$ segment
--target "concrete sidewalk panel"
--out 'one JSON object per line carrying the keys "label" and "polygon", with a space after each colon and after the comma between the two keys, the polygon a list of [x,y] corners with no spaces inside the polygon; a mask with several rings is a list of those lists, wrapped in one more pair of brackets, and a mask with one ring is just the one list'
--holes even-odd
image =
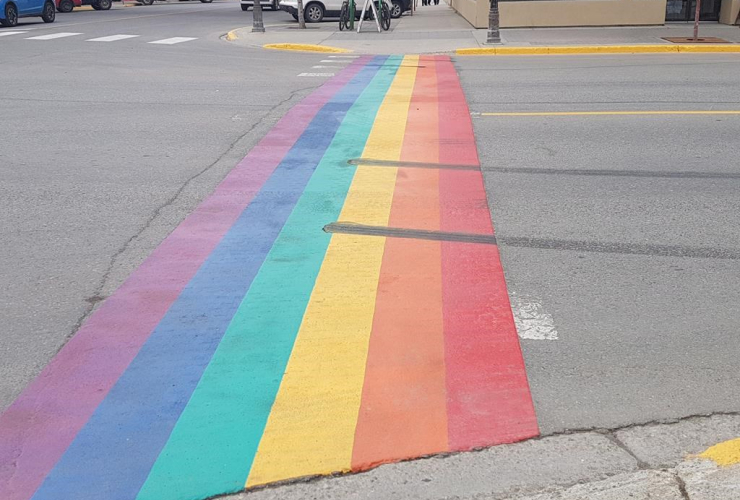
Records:
{"label": "concrete sidewalk panel", "polygon": [[616,432],[616,436],[641,460],[651,467],[672,467],[685,459],[688,455],[701,453],[708,447],[720,442],[740,436],[740,415],[716,415],[711,417],[704,417],[683,420],[674,424],[667,425],[663,424],[634,427]]}
{"label": "concrete sidewalk panel", "polygon": [[613,474],[635,471],[638,464],[630,455],[604,436],[596,432],[536,439],[511,445],[504,445],[475,452],[426,459],[383,466],[365,473],[292,484],[243,493],[229,498],[233,500],[352,499],[400,498],[418,500],[429,500],[442,498],[499,497],[518,492],[535,492],[547,487],[598,480]]}
{"label": "concrete sidewalk panel", "polygon": [[580,484],[567,488],[538,494],[531,496],[511,498],[507,500],[649,500],[653,499],[668,500],[683,500],[677,479],[674,474],[664,471],[642,470],[634,473],[620,474],[605,480],[584,484]]}
{"label": "concrete sidewalk panel", "polygon": [[688,497],[692,500],[732,500],[740,498],[740,465],[728,467],[719,467],[709,460],[697,460],[683,463],[677,467],[677,473],[684,483]]}

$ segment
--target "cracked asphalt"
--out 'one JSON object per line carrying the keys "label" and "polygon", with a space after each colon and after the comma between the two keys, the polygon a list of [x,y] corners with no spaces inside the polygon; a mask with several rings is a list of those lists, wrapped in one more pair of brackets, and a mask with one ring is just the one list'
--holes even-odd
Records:
{"label": "cracked asphalt", "polygon": [[[39,33],[78,31],[94,37],[124,32],[161,37],[179,35],[197,37],[195,41],[171,46],[125,43],[95,44],[69,38],[51,42],[38,42],[4,36],[0,77],[2,100],[0,182],[0,231],[2,243],[0,302],[3,321],[0,348],[0,410],[4,410],[78,328],[100,298],[105,298],[214,187],[285,112],[324,80],[296,77],[313,63],[300,54],[258,51],[232,46],[218,37],[250,21],[235,2],[216,2],[205,6],[199,2],[162,4],[146,7],[116,8],[103,14],[83,11],[59,15],[56,23],[47,26],[29,18],[21,27]],[[286,13],[265,12],[265,23],[275,22]]]}
{"label": "cracked asphalt", "polygon": [[[232,498],[362,498],[621,499],[653,491],[652,497],[671,500],[737,498],[736,480],[713,481],[727,472],[689,457],[720,441],[740,436],[740,383],[737,308],[740,297],[737,140],[740,124],[738,116],[566,117],[502,118],[479,115],[488,112],[529,112],[736,109],[737,58],[718,55],[527,58],[457,58],[456,64],[474,119],[481,161],[512,302],[532,304],[552,321],[553,340],[521,340],[542,437],[510,446],[384,466],[364,474],[268,488]],[[0,214],[1,254],[0,411],[5,409],[80,326],[89,313],[117,287],[293,105],[324,81],[296,76],[321,58],[314,55],[259,51],[225,43],[219,36],[250,21],[233,2],[156,4],[151,10],[115,8],[108,13],[60,15],[55,25],[27,24],[31,31],[77,30],[93,36],[139,31],[160,37],[191,36],[198,40],[170,47],[112,44],[101,47],[81,41],[35,44],[10,37],[2,39],[0,90],[3,105],[0,123]],[[284,22],[286,14],[265,12],[266,24]]]}

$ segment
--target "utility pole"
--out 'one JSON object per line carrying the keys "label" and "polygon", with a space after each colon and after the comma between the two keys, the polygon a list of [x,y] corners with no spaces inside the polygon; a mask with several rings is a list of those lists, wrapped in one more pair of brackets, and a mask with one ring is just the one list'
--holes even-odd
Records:
{"label": "utility pole", "polygon": [[700,14],[701,0],[696,0],[695,17],[693,35],[693,41],[696,42],[698,41],[698,35],[700,18]]}
{"label": "utility pole", "polygon": [[264,33],[265,31],[263,20],[262,10],[260,0],[254,0],[253,7],[253,23],[252,32]]}
{"label": "utility pole", "polygon": [[499,30],[499,17],[498,0],[490,0],[489,17],[489,24],[488,28],[486,44],[500,44],[501,42]]}
{"label": "utility pole", "polygon": [[301,29],[305,29],[306,27],[304,15],[304,11],[303,0],[297,0],[298,10],[298,18],[299,28]]}

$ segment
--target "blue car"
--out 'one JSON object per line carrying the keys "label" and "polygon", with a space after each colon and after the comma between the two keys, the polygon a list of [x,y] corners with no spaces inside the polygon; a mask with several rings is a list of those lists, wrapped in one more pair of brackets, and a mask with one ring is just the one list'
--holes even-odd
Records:
{"label": "blue car", "polygon": [[53,0],[0,0],[0,25],[8,27],[16,26],[20,17],[41,17],[45,23],[52,23],[55,19],[55,5]]}

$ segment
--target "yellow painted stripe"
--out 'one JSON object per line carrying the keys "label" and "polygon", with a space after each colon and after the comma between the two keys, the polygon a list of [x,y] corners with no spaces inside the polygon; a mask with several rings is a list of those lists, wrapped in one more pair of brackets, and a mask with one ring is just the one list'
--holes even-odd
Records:
{"label": "yellow painted stripe", "polygon": [[[291,357],[270,415],[247,483],[248,487],[288,478],[350,470],[353,444],[364,378],[365,367],[385,238],[369,238],[353,235],[333,234],[302,322]],[[417,69],[418,56],[406,56],[380,107],[362,157],[396,161],[400,159],[406,120]],[[388,223],[397,172],[397,168],[382,169],[358,166],[357,170],[341,213],[340,220],[382,226]]]}
{"label": "yellow painted stripe", "polygon": [[740,44],[710,44],[694,45],[672,44],[645,44],[643,45],[612,45],[590,46],[541,46],[513,47],[509,46],[495,47],[461,48],[456,50],[456,55],[560,55],[583,54],[634,54],[657,53],[740,53]]}
{"label": "yellow painted stripe", "polygon": [[312,52],[335,53],[348,53],[353,52],[352,50],[335,47],[311,44],[281,43],[277,43],[275,44],[267,44],[263,45],[263,48],[268,49],[290,51],[305,51]]}
{"label": "yellow painted stripe", "polygon": [[728,466],[740,463],[740,438],[726,441],[713,446],[709,448],[701,454],[699,456],[703,458],[707,458],[712,460],[720,466]]}
{"label": "yellow painted stripe", "polygon": [[740,110],[671,110],[667,111],[590,111],[568,112],[483,112],[478,115],[482,116],[517,117],[540,116],[598,116],[621,115],[740,115]]}

